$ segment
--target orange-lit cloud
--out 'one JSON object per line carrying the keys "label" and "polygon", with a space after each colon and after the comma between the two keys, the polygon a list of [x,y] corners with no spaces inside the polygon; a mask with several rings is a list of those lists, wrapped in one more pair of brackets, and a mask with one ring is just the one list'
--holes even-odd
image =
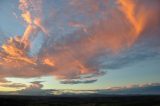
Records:
{"label": "orange-lit cloud", "polygon": [[41,31],[47,35],[48,35],[48,32],[46,28],[44,27],[40,18],[35,18],[34,20],[34,24],[41,29]]}
{"label": "orange-lit cloud", "polygon": [[[20,38],[16,37],[17,38],[10,38],[7,42],[7,43],[2,45],[3,52],[2,50],[1,54],[3,61],[7,62],[7,63],[12,62],[14,63],[16,61],[23,61],[31,64],[35,64],[35,63],[32,59],[28,58],[27,54],[28,50],[28,48],[24,48],[24,43],[23,45],[20,41]],[[6,63],[2,63],[5,64],[6,64]]]}
{"label": "orange-lit cloud", "polygon": [[[160,12],[158,12],[158,8],[151,6],[150,4],[150,7],[147,0],[145,4],[145,1],[141,1],[140,3],[140,1],[132,0],[118,0],[118,4],[120,5],[119,7],[121,12],[123,13],[126,18],[128,23],[133,27],[131,31],[132,31],[133,35],[134,35],[133,42],[137,39],[146,28],[147,26],[147,24],[155,23],[155,21],[157,22],[158,20],[154,18],[157,17],[158,19],[159,15],[156,15]],[[155,0],[154,0],[153,2],[159,2]]]}
{"label": "orange-lit cloud", "polygon": [[127,0],[123,1],[125,0],[119,0],[120,6],[121,4],[120,8],[125,15],[129,22],[133,27],[135,30],[135,32],[137,35],[142,31],[143,27],[143,21],[144,21],[143,17],[146,18],[145,13],[144,11],[141,15],[140,13],[141,16],[137,15],[136,12],[136,5],[135,1]]}
{"label": "orange-lit cloud", "polygon": [[29,11],[26,11],[26,12],[22,14],[23,19],[29,24],[33,23],[32,22],[31,15]]}
{"label": "orange-lit cloud", "polygon": [[48,33],[47,31],[42,24],[41,19],[41,13],[40,15],[41,9],[40,10],[41,6],[41,0],[39,0],[39,2],[27,0],[20,0],[19,3],[20,3],[19,6],[20,10],[22,10],[22,14],[21,15],[24,20],[25,22],[26,20],[27,26],[27,27],[22,37],[22,40],[21,41],[26,44],[24,45],[27,46],[31,43],[29,43],[30,37],[34,35],[34,33],[38,32],[40,30],[46,34],[49,35],[46,33]]}
{"label": "orange-lit cloud", "polygon": [[51,59],[46,58],[45,60],[44,58],[44,64],[46,64],[50,66],[55,66],[55,65],[54,61],[49,60]]}

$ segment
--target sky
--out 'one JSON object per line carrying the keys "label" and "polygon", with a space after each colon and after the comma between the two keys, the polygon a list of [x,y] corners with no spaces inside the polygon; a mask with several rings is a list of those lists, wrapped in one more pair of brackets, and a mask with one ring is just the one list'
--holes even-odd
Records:
{"label": "sky", "polygon": [[72,94],[88,94],[92,93],[109,94],[160,94],[160,19],[160,0],[11,0],[1,0],[0,3],[0,94],[47,95]]}

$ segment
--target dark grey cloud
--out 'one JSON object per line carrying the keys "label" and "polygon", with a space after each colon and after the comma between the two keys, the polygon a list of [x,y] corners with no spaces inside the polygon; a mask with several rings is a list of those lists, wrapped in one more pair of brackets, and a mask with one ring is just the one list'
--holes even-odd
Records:
{"label": "dark grey cloud", "polygon": [[114,87],[109,89],[99,90],[96,92],[99,94],[120,94],[124,95],[133,94],[138,94],[142,95],[140,94],[144,95],[142,94],[146,95],[148,94],[159,95],[160,93],[160,83],[150,83],[152,84],[137,85],[133,85],[126,87],[128,86],[120,87]]}
{"label": "dark grey cloud", "polygon": [[78,84],[83,83],[84,84],[93,83],[97,81],[97,79],[92,79],[94,80],[70,80],[60,81],[61,84]]}

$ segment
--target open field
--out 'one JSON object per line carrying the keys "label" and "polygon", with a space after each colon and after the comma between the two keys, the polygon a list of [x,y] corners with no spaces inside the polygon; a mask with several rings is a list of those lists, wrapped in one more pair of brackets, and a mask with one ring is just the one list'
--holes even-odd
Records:
{"label": "open field", "polygon": [[36,106],[160,106],[160,96],[0,96],[0,106]]}

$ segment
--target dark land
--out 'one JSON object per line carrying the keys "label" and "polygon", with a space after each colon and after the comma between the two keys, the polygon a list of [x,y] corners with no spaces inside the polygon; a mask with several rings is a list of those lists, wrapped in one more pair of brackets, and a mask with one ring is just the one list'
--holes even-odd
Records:
{"label": "dark land", "polygon": [[17,96],[9,95],[11,96],[4,95],[2,96],[1,94],[0,99],[0,106],[160,106],[160,95],[138,95],[126,96],[128,95],[122,96],[122,95],[117,96],[113,95],[109,96],[104,95],[80,96]]}

